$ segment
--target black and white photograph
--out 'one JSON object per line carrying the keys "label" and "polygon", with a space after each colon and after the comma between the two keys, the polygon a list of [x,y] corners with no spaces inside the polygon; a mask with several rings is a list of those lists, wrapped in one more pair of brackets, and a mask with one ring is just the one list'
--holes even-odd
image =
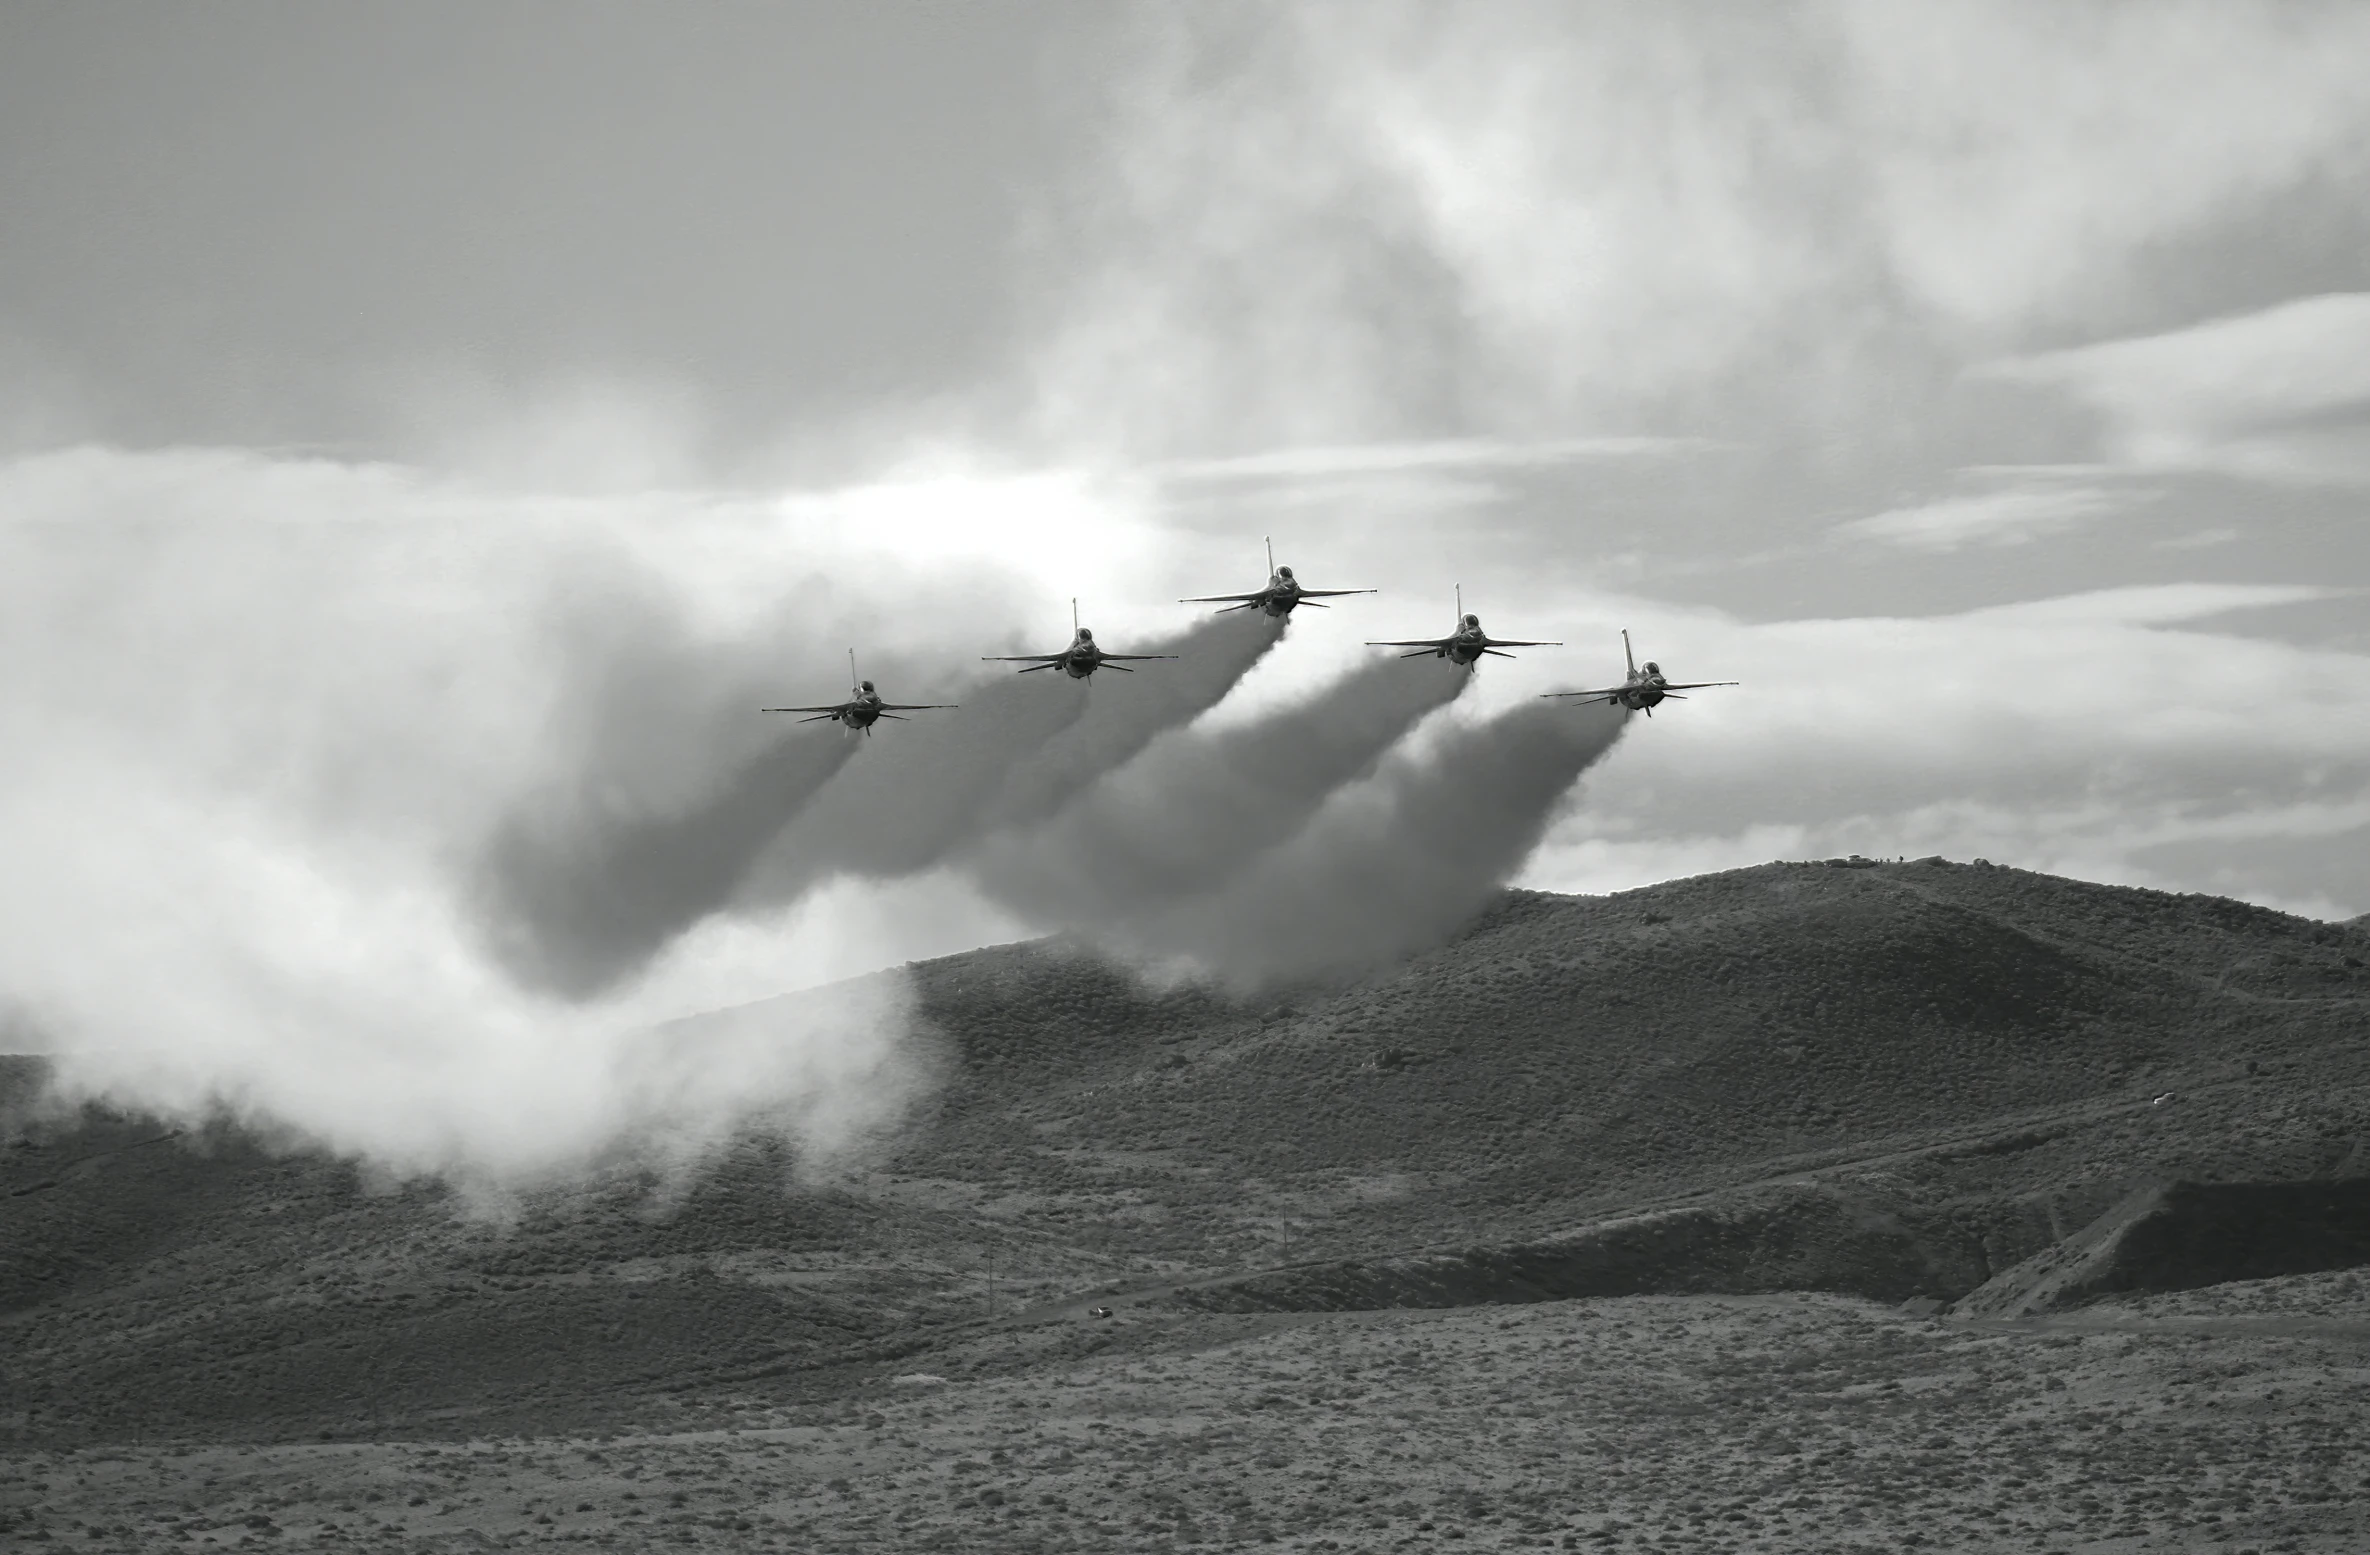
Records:
{"label": "black and white photograph", "polygon": [[2359,1555],[2370,1550],[2370,2],[2319,0],[0,0],[0,1550],[435,1555],[546,1548],[808,1555],[1574,1550],[1602,1555]]}

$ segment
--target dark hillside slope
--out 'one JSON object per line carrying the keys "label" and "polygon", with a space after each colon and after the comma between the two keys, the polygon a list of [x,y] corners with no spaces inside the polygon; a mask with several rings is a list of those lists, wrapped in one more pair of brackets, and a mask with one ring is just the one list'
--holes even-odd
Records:
{"label": "dark hillside slope", "polygon": [[[1898,1152],[1891,1197],[1923,1214],[1971,1193],[1996,1220],[2021,1193],[2106,1193],[2083,1183],[2176,1164],[2191,1174],[2325,1171],[2370,1121],[2357,1104],[2370,1032],[2370,936],[2217,899],[2090,885],[2005,869],[1932,863],[1858,868],[1774,864],[1594,899],[1516,893],[1460,940],[1383,980],[1254,1012],[1132,992],[1110,972],[1030,946],[917,967],[931,1015],[961,1042],[969,1081],[899,1157],[908,1172],[947,1168],[1024,1196],[1029,1215],[1069,1221],[1137,1252],[1216,1266],[1265,1253],[1344,1254],[1387,1242],[1467,1241],[1531,1235],[1647,1201]],[[1967,1231],[1980,1241],[2049,1236],[2045,1204]],[[2215,1099],[2227,1085],[2280,1093],[2277,1107]],[[2148,1098],[2205,1089],[2167,1113]]]}
{"label": "dark hillside slope", "polygon": [[2140,1187],[2082,1230],[1993,1278],[1958,1303],[1958,1313],[1973,1317],[2021,1316],[2075,1306],[2098,1297],[2133,1291],[2169,1291],[2370,1264],[2370,1177],[2301,1182],[2175,1183]]}
{"label": "dark hillside slope", "polygon": [[[791,1187],[790,1163],[778,1145],[750,1140],[714,1164],[687,1193],[632,1172],[503,1205],[470,1204],[436,1184],[373,1188],[348,1164],[308,1154],[273,1156],[229,1129],[163,1140],[155,1122],[87,1116],[20,1125],[0,1156],[0,1435],[291,1435],[523,1430],[659,1410],[717,1371],[751,1372],[877,1340],[968,1301],[985,1248],[963,1217],[867,1202],[832,1188]],[[1039,1261],[1076,1283],[1106,1272],[1048,1250]]]}
{"label": "dark hillside slope", "polygon": [[980,1315],[991,1256],[1005,1307],[1128,1288],[1224,1307],[1518,1299],[1609,1290],[1818,1288],[1954,1298],[2072,1234],[2146,1183],[2302,1182],[2370,1171],[2370,934],[2231,903],[1937,862],[1881,866],[1767,865],[1594,899],[1512,892],[1457,941],[1370,982],[1240,1006],[1190,986],[1156,988],[1055,942],[996,947],[912,968],[944,1047],[944,1084],[863,1171],[799,1186],[780,1147],[752,1139],[681,1195],[627,1177],[524,1199],[506,1223],[471,1220],[441,1188],[369,1193],[351,1167],[310,1156],[274,1157],[227,1133],[160,1141],[155,1123],[94,1116],[29,1124],[0,1100],[0,1356],[0,1395],[29,1401],[18,1430],[463,1430],[717,1396],[806,1363]]}

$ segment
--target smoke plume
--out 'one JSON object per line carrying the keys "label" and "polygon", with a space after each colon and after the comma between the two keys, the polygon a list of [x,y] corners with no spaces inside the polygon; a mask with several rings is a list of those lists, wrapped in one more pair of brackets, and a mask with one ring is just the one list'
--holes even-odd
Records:
{"label": "smoke plume", "polygon": [[1533,702],[1386,762],[1373,779],[1337,793],[1298,835],[1229,878],[1219,889],[1175,904],[1114,938],[1116,947],[1139,955],[1190,960],[1238,990],[1351,975],[1433,947],[1477,913],[1534,847],[1578,775],[1613,746],[1627,716],[1616,708]]}
{"label": "smoke plume", "polygon": [[[718,1034],[651,1035],[656,1021],[828,972],[790,942],[738,939],[628,988],[610,984],[733,889],[743,864],[847,750],[836,729],[789,730],[756,712],[817,671],[834,671],[862,606],[812,578],[864,575],[811,543],[792,553],[771,510],[673,497],[561,502],[486,492],[396,469],[188,451],[135,454],[90,448],[0,464],[0,929],[0,1000],[15,1039],[53,1056],[64,1091],[192,1119],[223,1111],[392,1170],[514,1181],[573,1171],[629,1145],[681,1155],[754,1117],[823,1148],[894,1112],[921,1077],[896,977],[841,1005],[785,1004]],[[898,578],[929,628],[976,641],[1006,610],[983,570],[915,565]],[[747,564],[789,554],[801,565],[786,579]]]}
{"label": "smoke plume", "polygon": [[885,747],[832,782],[781,836],[747,882],[741,901],[750,907],[789,902],[832,874],[895,877],[927,868],[1000,829],[1032,823],[1054,814],[1109,771],[1129,761],[1166,730],[1187,723],[1216,704],[1281,638],[1280,622],[1216,617],[1172,637],[1130,649],[1179,655],[1176,661],[1143,664],[1132,674],[1103,669],[1091,685],[1050,671],[1001,678],[965,696],[963,708],[938,724],[900,726],[894,750]]}
{"label": "smoke plume", "polygon": [[1313,695],[1245,724],[1213,732],[1171,730],[1044,824],[990,838],[969,862],[971,873],[990,894],[1041,925],[1109,931],[1215,887],[1237,868],[1291,837],[1335,790],[1369,776],[1386,751],[1420,719],[1463,693],[1473,677],[1437,660],[1374,659]]}
{"label": "smoke plume", "polygon": [[687,810],[655,814],[616,804],[597,791],[523,807],[506,819],[489,844],[486,862],[489,937],[506,968],[531,985],[578,1000],[603,992],[636,972],[677,936],[730,901],[760,851],[850,758],[855,743],[837,729],[788,734],[726,777],[720,790]]}

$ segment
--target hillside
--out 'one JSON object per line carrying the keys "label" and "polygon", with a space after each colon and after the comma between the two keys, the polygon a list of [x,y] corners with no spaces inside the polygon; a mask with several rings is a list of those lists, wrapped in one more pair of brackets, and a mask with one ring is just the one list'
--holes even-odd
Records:
{"label": "hillside", "polygon": [[1766,866],[1595,899],[1516,893],[1456,943],[1370,985],[1235,1011],[1186,992],[1151,998],[1119,974],[1038,946],[1008,947],[920,967],[928,1009],[959,1042],[966,1075],[895,1163],[1001,1188],[1032,1224],[1063,1224],[1139,1254],[1220,1266],[1262,1256],[1312,1257],[1423,1243],[1497,1242],[1735,1185],[1807,1172],[1925,1216],[1956,1220],[1977,1280],[2102,1209],[2129,1174],[2308,1176],[2334,1169],[2370,1127],[2370,936],[2217,899],[2094,886],[2004,869],[1931,863],[1863,868]]}
{"label": "hillside", "polygon": [[[1935,861],[1888,866],[1769,865],[1592,899],[1513,892],[1457,941],[1384,977],[1243,1007],[1190,987],[1159,991],[1059,943],[994,947],[913,968],[948,1071],[937,1095],[855,1173],[796,1187],[778,1145],[749,1140],[683,1196],[627,1176],[536,1197],[492,1221],[433,1185],[375,1189],[345,1163],[271,1155],[228,1133],[181,1140],[140,1119],[20,1120],[0,1158],[0,1320],[11,1341],[0,1434],[218,1429],[272,1435],[499,1429],[506,1422],[676,1411],[723,1388],[817,1386],[821,1361],[907,1349],[985,1312],[991,1258],[1001,1302],[1064,1312],[1096,1292],[1215,1307],[1429,1304],[1630,1291],[1811,1288],[1954,1299],[2071,1235],[2148,1182],[2300,1181],[2361,1171],[2370,1111],[2370,933],[2235,904]],[[0,1083],[20,1098],[35,1072],[19,1064]]]}

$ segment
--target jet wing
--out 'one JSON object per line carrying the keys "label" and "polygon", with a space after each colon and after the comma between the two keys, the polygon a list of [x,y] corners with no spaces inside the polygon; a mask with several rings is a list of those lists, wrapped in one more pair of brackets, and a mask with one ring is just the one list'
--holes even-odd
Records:
{"label": "jet wing", "polygon": [[1205,603],[1255,603],[1266,597],[1266,590],[1253,593],[1219,596],[1206,596],[1183,599],[1178,602]]}
{"label": "jet wing", "polygon": [[836,715],[846,710],[849,705],[844,703],[823,706],[785,707],[763,708],[760,712],[771,713],[791,713]]}
{"label": "jet wing", "polygon": [[1610,699],[1617,696],[1629,687],[1617,687],[1588,690],[1568,691],[1542,694],[1543,698]]}
{"label": "jet wing", "polygon": [[1368,641],[1365,646],[1383,646],[1399,648],[1423,648],[1438,649],[1449,645],[1455,639],[1449,638],[1442,639],[1391,641]]}
{"label": "jet wing", "polygon": [[1670,683],[1655,685],[1652,689],[1668,692],[1717,686],[1736,686],[1742,684],[1738,682],[1707,682],[1705,683]]}
{"label": "jet wing", "polygon": [[892,704],[882,703],[881,710],[885,712],[903,712],[921,710],[946,710],[958,708],[960,704]]}
{"label": "jet wing", "polygon": [[1129,661],[1178,660],[1179,655],[1123,654],[1106,653],[1100,655],[1100,662]]}
{"label": "jet wing", "polygon": [[1357,589],[1323,590],[1302,588],[1299,595],[1303,599],[1315,597],[1337,597],[1350,595],[1379,593],[1378,589]]}
{"label": "jet wing", "polygon": [[1550,642],[1515,640],[1507,640],[1490,638],[1485,640],[1485,648],[1527,647],[1534,646],[1563,646],[1562,642]]}
{"label": "jet wing", "polygon": [[997,656],[982,656],[982,662],[1005,662],[1050,664],[1059,662],[1068,657],[1067,652],[1047,655]]}

